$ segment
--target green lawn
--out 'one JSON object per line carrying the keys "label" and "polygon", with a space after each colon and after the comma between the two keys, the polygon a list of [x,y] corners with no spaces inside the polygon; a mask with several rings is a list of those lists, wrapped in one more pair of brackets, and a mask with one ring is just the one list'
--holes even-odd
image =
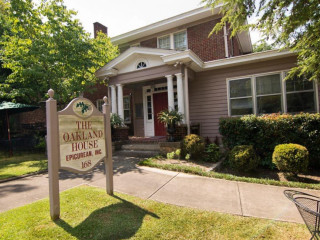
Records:
{"label": "green lawn", "polygon": [[0,239],[31,239],[84,239],[191,239],[213,239],[217,240],[236,239],[291,239],[309,239],[310,235],[304,225],[300,224],[289,223],[217,213],[169,205],[149,200],[144,200],[123,194],[117,194],[113,197],[108,196],[103,189],[82,186],[61,193],[61,219],[54,222],[50,220],[48,199],[43,200],[18,208],[0,214]]}
{"label": "green lawn", "polygon": [[15,156],[9,157],[3,154],[0,154],[0,180],[6,179],[23,175],[36,172],[42,171],[47,169],[47,160],[46,156],[42,153],[17,153],[13,155]]}
{"label": "green lawn", "polygon": [[199,167],[195,166],[188,166],[176,164],[171,164],[165,163],[157,163],[157,157],[153,158],[146,159],[140,161],[138,165],[151,167],[180,172],[188,173],[203,176],[214,178],[224,179],[229,180],[247,182],[252,183],[256,183],[269,185],[282,186],[296,188],[300,188],[320,190],[320,184],[316,183],[310,183],[296,182],[292,181],[284,182],[272,179],[247,177],[243,176],[238,176],[230,174],[222,173],[211,171],[208,172],[203,170]]}

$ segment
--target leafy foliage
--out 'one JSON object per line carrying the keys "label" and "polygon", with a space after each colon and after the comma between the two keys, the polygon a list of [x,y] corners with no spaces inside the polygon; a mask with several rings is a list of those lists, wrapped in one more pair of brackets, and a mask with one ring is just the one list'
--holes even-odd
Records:
{"label": "leafy foliage", "polygon": [[260,40],[260,41],[254,44],[253,45],[253,52],[260,52],[270,50],[274,49],[273,48],[273,46],[269,44],[266,40]]}
{"label": "leafy foliage", "polygon": [[167,153],[167,159],[180,159],[181,151],[181,149],[177,149],[176,151],[173,151],[169,153]]}
{"label": "leafy foliage", "polygon": [[124,126],[124,122],[118,114],[112,113],[110,116],[110,120],[111,128],[114,128]]}
{"label": "leafy foliage", "polygon": [[[292,69],[287,77],[291,77],[296,74],[300,75],[311,75],[311,80],[320,81],[320,16],[320,1],[310,0],[222,0],[201,0],[212,8],[221,7],[220,13],[223,15],[220,22],[216,24],[211,33],[220,31],[226,23],[229,23],[232,30],[232,37],[238,32],[251,29],[259,30],[266,38],[271,40],[274,44],[282,46],[282,48],[287,48],[298,53],[298,66]],[[248,24],[246,19],[252,17],[257,17],[257,23]]]}
{"label": "leafy foliage", "polygon": [[256,169],[259,160],[254,150],[253,146],[249,145],[238,145],[240,146],[236,146],[230,151],[228,160],[231,167],[232,168],[237,170],[246,172],[249,171]]}
{"label": "leafy foliage", "polygon": [[272,167],[272,154],[275,148],[278,144],[293,143],[299,144],[304,146],[309,150],[310,156],[310,166],[320,167],[320,114],[316,114],[302,113],[304,114],[290,115],[283,115],[275,114],[258,116],[250,115],[234,118],[221,118],[219,129],[220,133],[223,137],[224,146],[230,149],[238,145],[252,145],[261,159],[261,164],[264,166]]}
{"label": "leafy foliage", "polygon": [[95,76],[95,71],[113,58],[117,56],[118,52],[118,48],[112,45],[110,39],[104,33],[99,33],[96,39],[91,39],[85,31],[80,23],[76,18],[76,12],[67,9],[62,0],[42,0],[39,4],[35,4],[32,0],[11,0],[10,5],[0,19],[0,23],[3,27],[3,33],[0,37],[0,56],[3,63],[3,67],[11,70],[12,72],[7,78],[0,81],[0,98],[7,98],[30,103],[36,103],[44,99],[48,89],[50,88],[54,89],[56,93],[55,97],[61,102],[67,102],[78,95],[89,87],[95,85],[98,80]]}
{"label": "leafy foliage", "polygon": [[205,151],[205,155],[206,155],[204,159],[205,161],[212,162],[218,162],[220,160],[221,156],[219,148],[219,146],[213,143],[212,143],[207,146],[206,145]]}
{"label": "leafy foliage", "polygon": [[196,160],[200,160],[201,159],[203,155],[205,150],[205,146],[204,139],[201,137],[195,134],[192,134],[185,136],[182,143],[182,155],[184,158],[188,160],[186,156],[189,154],[189,158]]}
{"label": "leafy foliage", "polygon": [[162,123],[166,124],[167,125],[172,125],[172,124],[181,122],[183,118],[183,115],[177,111],[175,110],[170,110],[170,111],[167,109],[158,113],[158,120]]}
{"label": "leafy foliage", "polygon": [[275,164],[280,171],[289,172],[294,174],[303,173],[307,171],[309,159],[309,153],[307,149],[305,147],[298,144],[280,144],[275,147],[272,158],[273,163]]}

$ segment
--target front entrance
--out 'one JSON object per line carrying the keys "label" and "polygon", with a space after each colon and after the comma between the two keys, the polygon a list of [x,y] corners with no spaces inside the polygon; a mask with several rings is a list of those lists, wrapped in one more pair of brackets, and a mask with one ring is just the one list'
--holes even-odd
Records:
{"label": "front entrance", "polygon": [[167,92],[162,92],[160,93],[154,93],[153,96],[153,100],[154,118],[154,124],[155,136],[166,136],[166,129],[164,124],[159,122],[158,118],[157,117],[158,113],[168,108],[168,96]]}

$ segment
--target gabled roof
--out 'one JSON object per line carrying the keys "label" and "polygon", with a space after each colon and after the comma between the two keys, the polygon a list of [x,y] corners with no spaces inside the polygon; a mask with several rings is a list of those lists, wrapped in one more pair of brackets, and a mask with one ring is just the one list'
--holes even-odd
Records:
{"label": "gabled roof", "polygon": [[[118,45],[130,42],[140,38],[146,37],[155,34],[174,28],[180,26],[187,24],[219,14],[220,6],[217,6],[214,10],[210,9],[212,8],[202,7],[174,16],[154,23],[131,31],[115,36],[111,38],[112,43]],[[250,35],[249,31],[244,31],[237,34],[241,48],[244,53],[248,53],[252,52],[252,47]]]}
{"label": "gabled roof", "polygon": [[136,47],[131,47],[122,53],[116,58],[111,61],[96,72],[96,76],[99,77],[105,76],[110,77],[117,75],[118,72],[117,65],[134,55],[139,55],[160,56],[165,56],[173,54],[179,53],[179,51],[163,49],[156,48]]}

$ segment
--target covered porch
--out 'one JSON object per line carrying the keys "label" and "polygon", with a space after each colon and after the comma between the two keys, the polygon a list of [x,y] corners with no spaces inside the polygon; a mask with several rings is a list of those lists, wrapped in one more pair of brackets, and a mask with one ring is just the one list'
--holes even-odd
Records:
{"label": "covered porch", "polygon": [[194,72],[181,62],[174,62],[167,64],[163,61],[162,57],[167,55],[176,53],[178,51],[159,49],[148,49],[135,47],[129,49],[107,65],[98,72],[98,76],[106,78],[109,82],[108,95],[111,102],[111,109],[112,113],[117,114],[123,119],[125,124],[130,128],[130,135],[138,137],[149,137],[166,136],[166,130],[164,124],[160,123],[157,118],[158,113],[165,109],[172,110],[176,110],[183,115],[183,119],[182,123],[186,129],[186,134],[190,132],[189,96],[188,83]]}

